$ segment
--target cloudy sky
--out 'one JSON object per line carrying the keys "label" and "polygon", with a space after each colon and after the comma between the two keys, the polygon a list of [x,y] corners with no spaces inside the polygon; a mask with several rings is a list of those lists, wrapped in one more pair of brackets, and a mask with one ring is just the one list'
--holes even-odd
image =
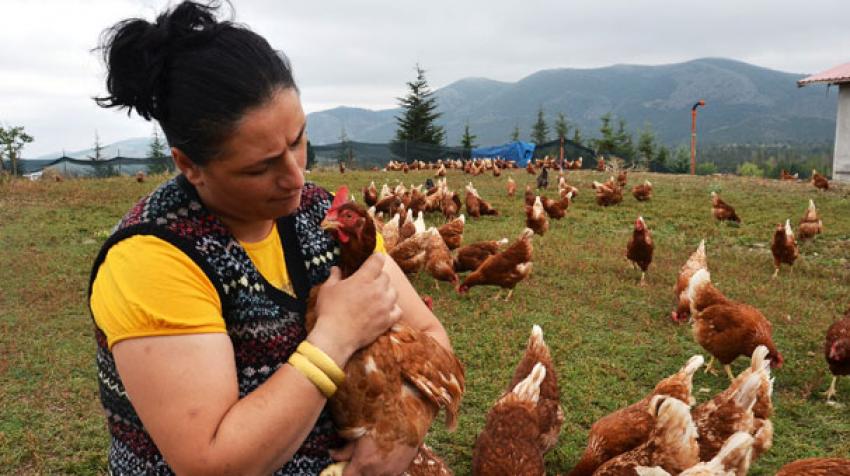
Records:
{"label": "cloudy sky", "polygon": [[[394,106],[395,98],[403,94],[417,61],[425,68],[432,87],[438,88],[465,77],[476,76],[514,82],[540,69],[561,67],[590,68],[620,63],[641,64],[675,63],[705,56],[726,57],[792,73],[814,73],[850,60],[850,0],[715,0],[708,2],[645,0],[500,1],[496,0],[445,1],[441,0],[325,0],[294,2],[274,0],[233,0],[236,20],[249,26],[291,57],[307,113],[343,105],[380,109]],[[132,137],[150,136],[152,125],[136,117],[96,107],[90,97],[104,93],[104,71],[97,55],[90,52],[103,29],[119,20],[136,16],[151,19],[170,2],[159,0],[3,0],[0,15],[0,125],[23,125],[36,140],[23,151],[26,158],[62,150],[90,148],[96,130],[104,144]]]}

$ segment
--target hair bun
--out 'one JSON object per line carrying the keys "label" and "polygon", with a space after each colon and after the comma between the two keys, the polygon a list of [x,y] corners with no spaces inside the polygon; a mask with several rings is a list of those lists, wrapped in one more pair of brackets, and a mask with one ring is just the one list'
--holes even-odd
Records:
{"label": "hair bun", "polygon": [[159,15],[154,24],[139,18],[128,19],[118,23],[104,32],[100,46],[108,72],[106,81],[108,96],[95,98],[96,102],[103,107],[126,107],[130,113],[133,109],[146,120],[154,119],[161,120],[167,115],[164,97],[166,93],[168,62],[173,53],[198,44],[217,32],[222,24],[218,23],[215,16],[217,5],[203,5],[186,0],[172,10]]}

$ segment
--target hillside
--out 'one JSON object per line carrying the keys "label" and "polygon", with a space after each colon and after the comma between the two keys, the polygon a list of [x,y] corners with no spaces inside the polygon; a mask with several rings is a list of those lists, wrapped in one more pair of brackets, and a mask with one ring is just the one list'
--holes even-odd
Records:
{"label": "hillside", "polygon": [[[577,124],[585,137],[595,135],[602,115],[608,112],[626,120],[631,129],[640,129],[647,120],[663,142],[673,145],[689,141],[690,107],[701,97],[708,105],[700,110],[699,123],[700,141],[704,143],[733,143],[828,142],[832,140],[835,126],[836,103],[835,92],[827,95],[821,87],[797,88],[796,81],[805,75],[782,72],[728,59],[705,58],[676,64],[654,66],[620,65],[591,69],[564,68],[539,71],[511,84],[482,78],[462,79],[435,91],[443,116],[439,122],[446,127],[448,145],[458,144],[467,120],[479,144],[495,144],[507,141],[515,125],[519,125],[523,139],[527,138],[538,109],[542,104],[550,124],[558,112],[563,112],[572,124]],[[308,114],[308,132],[314,144],[337,143],[343,125],[350,139],[365,142],[386,142],[393,136],[396,126],[394,118],[397,109],[376,111],[346,107]]]}

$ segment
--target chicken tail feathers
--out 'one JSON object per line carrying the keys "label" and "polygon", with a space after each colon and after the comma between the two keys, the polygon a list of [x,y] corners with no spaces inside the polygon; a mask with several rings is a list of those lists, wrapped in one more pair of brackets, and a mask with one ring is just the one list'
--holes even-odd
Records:
{"label": "chicken tail feathers", "polygon": [[519,397],[520,400],[528,401],[535,404],[539,401],[540,386],[546,375],[546,367],[541,363],[537,363],[527,377],[521,381],[513,388],[512,393]]}

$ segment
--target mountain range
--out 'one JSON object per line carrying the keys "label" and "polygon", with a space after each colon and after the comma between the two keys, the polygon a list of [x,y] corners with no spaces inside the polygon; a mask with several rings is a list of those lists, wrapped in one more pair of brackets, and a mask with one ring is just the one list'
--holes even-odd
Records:
{"label": "mountain range", "polygon": [[[795,82],[806,75],[777,71],[734,60],[719,58],[703,58],[681,63],[655,66],[621,65],[590,69],[565,68],[541,70],[515,82],[504,82],[483,78],[462,79],[434,91],[442,115],[437,122],[446,129],[447,145],[458,145],[467,122],[479,145],[493,145],[508,141],[515,127],[519,126],[521,139],[528,140],[531,128],[541,106],[551,130],[558,113],[564,113],[571,126],[578,126],[585,138],[599,135],[600,117],[609,112],[617,120],[624,119],[628,129],[635,133],[649,123],[660,141],[672,145],[687,143],[690,137],[690,109],[698,99],[705,99],[706,106],[698,110],[698,130],[700,143],[794,143],[831,142],[834,134],[837,103],[835,93],[825,94],[823,87],[798,88]],[[394,137],[399,109],[371,110],[344,106],[308,114],[308,134],[313,144],[338,143],[343,127],[350,140],[365,142],[387,142]]]}
{"label": "mountain range", "polygon": [[[660,141],[669,145],[687,144],[690,137],[690,109],[697,100],[704,99],[707,104],[698,111],[698,131],[700,144],[740,144],[831,143],[834,137],[837,106],[836,91],[827,93],[822,86],[798,88],[795,82],[806,75],[778,71],[730,59],[704,58],[681,63],[664,65],[618,65],[589,69],[564,68],[541,70],[515,82],[504,82],[478,77],[462,79],[434,91],[442,115],[437,122],[445,128],[447,145],[458,145],[467,122],[477,145],[497,145],[508,141],[515,127],[519,126],[521,139],[530,140],[529,133],[541,106],[550,127],[550,138],[554,139],[553,125],[558,113],[564,113],[571,127],[578,127],[584,138],[599,136],[600,117],[609,112],[615,120],[624,119],[629,130],[635,134],[648,123]],[[343,127],[350,141],[385,143],[394,137],[399,109],[373,110],[343,106],[308,114],[308,136],[314,145],[338,143]],[[128,139],[104,146],[103,156],[145,157],[148,153],[150,138]],[[65,153],[71,157],[85,159],[92,149]],[[54,159],[62,156],[62,151],[33,158]]]}

